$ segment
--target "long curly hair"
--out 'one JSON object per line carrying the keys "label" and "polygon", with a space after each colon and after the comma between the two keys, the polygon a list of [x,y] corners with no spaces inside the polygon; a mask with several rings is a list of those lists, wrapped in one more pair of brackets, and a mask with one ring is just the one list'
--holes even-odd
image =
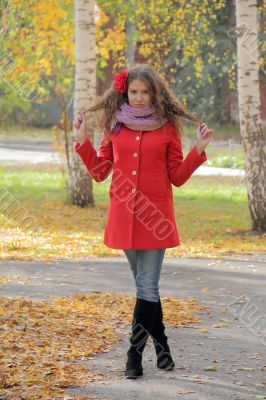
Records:
{"label": "long curly hair", "polygon": [[126,82],[126,89],[124,93],[121,93],[114,89],[113,85],[100,97],[92,107],[86,109],[86,111],[95,112],[99,110],[101,114],[99,120],[100,126],[109,142],[110,134],[115,123],[115,114],[116,112],[124,102],[128,102],[128,98],[127,93],[130,83],[136,79],[145,82],[151,95],[151,104],[157,116],[160,120],[164,118],[171,122],[174,125],[177,135],[181,136],[183,129],[180,119],[183,118],[198,124],[202,122],[202,121],[185,110],[185,108],[180,105],[175,95],[170,88],[167,83],[154,68],[147,64],[137,64],[128,70],[128,76]]}

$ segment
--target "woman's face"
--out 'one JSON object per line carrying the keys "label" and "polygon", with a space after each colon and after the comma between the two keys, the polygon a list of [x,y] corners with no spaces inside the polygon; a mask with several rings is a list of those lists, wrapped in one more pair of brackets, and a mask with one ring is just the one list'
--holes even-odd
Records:
{"label": "woman's face", "polygon": [[150,94],[146,83],[140,80],[136,79],[129,84],[128,89],[128,101],[130,106],[137,108],[144,108],[150,105],[151,98],[151,94]]}

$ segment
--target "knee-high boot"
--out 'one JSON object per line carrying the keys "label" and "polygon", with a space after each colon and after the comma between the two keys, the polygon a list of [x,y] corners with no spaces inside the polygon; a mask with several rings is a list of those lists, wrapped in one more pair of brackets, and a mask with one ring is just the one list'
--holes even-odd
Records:
{"label": "knee-high boot", "polygon": [[127,353],[127,357],[125,376],[132,379],[138,378],[139,376],[143,375],[142,360],[142,354],[149,336],[153,327],[158,307],[158,302],[153,302],[137,298],[136,297],[136,302],[133,315],[132,328],[132,334],[130,340],[130,347]]}
{"label": "knee-high boot", "polygon": [[174,368],[175,364],[172,358],[167,340],[168,338],[165,333],[165,326],[163,322],[163,314],[161,302],[159,297],[157,312],[153,327],[151,333],[152,336],[157,358],[157,367],[166,370],[171,370]]}

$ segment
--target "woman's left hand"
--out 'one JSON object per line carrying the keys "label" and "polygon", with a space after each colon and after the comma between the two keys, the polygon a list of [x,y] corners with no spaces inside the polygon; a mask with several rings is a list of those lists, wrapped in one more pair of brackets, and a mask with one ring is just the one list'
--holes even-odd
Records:
{"label": "woman's left hand", "polygon": [[203,153],[202,152],[207,146],[212,139],[213,137],[213,130],[208,127],[206,123],[203,123],[198,126],[196,135],[197,141],[197,143],[196,144],[199,151],[199,154]]}

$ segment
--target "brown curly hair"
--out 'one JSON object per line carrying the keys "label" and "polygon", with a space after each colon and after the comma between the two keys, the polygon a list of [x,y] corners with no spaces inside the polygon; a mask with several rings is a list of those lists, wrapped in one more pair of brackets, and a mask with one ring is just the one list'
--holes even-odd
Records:
{"label": "brown curly hair", "polygon": [[[180,118],[186,119],[198,124],[202,122],[202,121],[185,110],[178,102],[175,95],[169,87],[167,83],[154,68],[147,64],[137,64],[129,69],[126,84],[127,89],[130,83],[136,79],[145,82],[151,94],[151,104],[157,116],[160,120],[164,118],[169,120],[175,127],[177,135],[181,136],[182,130],[182,126]],[[124,102],[128,102],[127,90],[123,93],[116,91],[112,85],[96,102],[92,107],[86,109],[84,112],[89,111],[101,111],[100,124],[108,141],[110,137],[110,133],[115,123],[115,114],[116,112]]]}

